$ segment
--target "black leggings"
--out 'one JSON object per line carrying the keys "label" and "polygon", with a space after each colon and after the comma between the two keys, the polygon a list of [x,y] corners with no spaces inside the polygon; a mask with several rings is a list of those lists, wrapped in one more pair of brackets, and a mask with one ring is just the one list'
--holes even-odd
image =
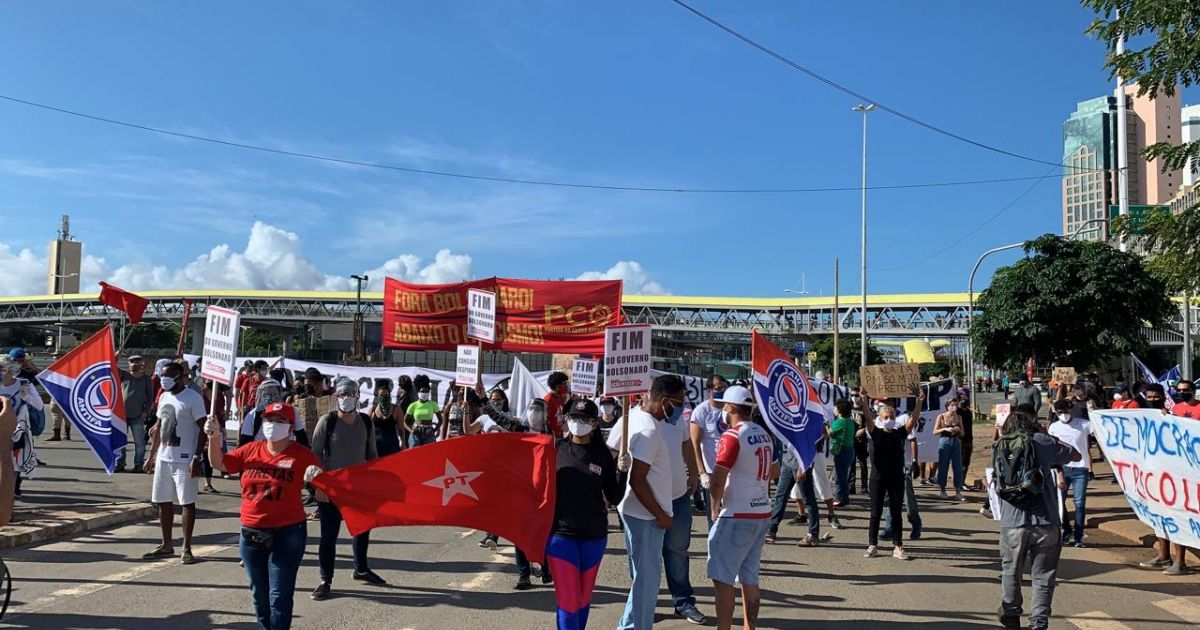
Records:
{"label": "black leggings", "polygon": [[885,494],[887,495],[889,508],[891,516],[893,544],[901,547],[903,538],[901,515],[901,508],[905,491],[905,482],[902,471],[881,476],[877,467],[870,479],[870,490],[871,512],[869,523],[869,544],[873,546],[878,545],[880,523],[882,516]]}

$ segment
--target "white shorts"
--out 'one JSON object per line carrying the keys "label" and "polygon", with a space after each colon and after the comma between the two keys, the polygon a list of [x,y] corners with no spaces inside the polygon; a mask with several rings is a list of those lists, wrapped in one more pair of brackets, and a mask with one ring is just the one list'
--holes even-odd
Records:
{"label": "white shorts", "polygon": [[819,501],[824,501],[835,498],[832,491],[828,470],[828,459],[823,452],[818,452],[814,459],[814,465],[812,470],[815,493]]}
{"label": "white shorts", "polygon": [[195,504],[198,495],[199,485],[199,479],[191,477],[189,472],[190,462],[169,462],[157,461],[155,466],[151,502],[156,503],[174,503],[180,505],[186,505]]}

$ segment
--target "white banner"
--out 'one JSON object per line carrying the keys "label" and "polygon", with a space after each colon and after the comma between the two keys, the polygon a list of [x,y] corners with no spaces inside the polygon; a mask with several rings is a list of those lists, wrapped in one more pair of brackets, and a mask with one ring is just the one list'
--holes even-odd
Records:
{"label": "white banner", "polygon": [[237,356],[240,315],[237,311],[211,306],[207,310],[202,352],[201,377],[232,386],[237,372]]}
{"label": "white banner", "polygon": [[610,327],[605,330],[604,393],[609,396],[641,395],[648,392],[652,381],[651,370],[651,325],[627,325]]}
{"label": "white banner", "polygon": [[469,289],[468,293],[466,334],[469,339],[473,339],[488,343],[495,343],[495,328],[496,294],[492,292],[476,289]]}
{"label": "white banner", "polygon": [[589,359],[574,359],[572,363],[571,382],[571,393],[586,396],[592,397],[597,395],[598,367],[600,362]]}
{"label": "white banner", "polygon": [[455,384],[460,386],[473,387],[479,382],[480,351],[477,345],[459,345],[457,349],[456,362],[456,373]]}
{"label": "white banner", "polygon": [[1193,549],[1200,549],[1200,423],[1191,419],[1167,415],[1156,409],[1129,409],[1125,410],[1098,410],[1091,413],[1092,427],[1097,440],[1110,464],[1124,494],[1140,520],[1154,530],[1156,536]]}

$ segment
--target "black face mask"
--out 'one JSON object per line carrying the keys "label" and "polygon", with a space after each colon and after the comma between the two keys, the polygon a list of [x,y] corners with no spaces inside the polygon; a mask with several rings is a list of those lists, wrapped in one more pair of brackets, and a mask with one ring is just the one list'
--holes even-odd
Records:
{"label": "black face mask", "polygon": [[1160,399],[1153,400],[1147,399],[1146,401],[1150,408],[1157,409],[1165,409],[1165,401]]}
{"label": "black face mask", "polygon": [[1194,391],[1190,390],[1185,391],[1177,391],[1176,396],[1179,400],[1185,402],[1189,402],[1193,400],[1195,395]]}

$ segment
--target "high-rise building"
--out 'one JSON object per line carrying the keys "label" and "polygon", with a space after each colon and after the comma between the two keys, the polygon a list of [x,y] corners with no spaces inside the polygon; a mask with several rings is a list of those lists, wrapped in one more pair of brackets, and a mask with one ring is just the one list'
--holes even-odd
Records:
{"label": "high-rise building", "polygon": [[[1181,109],[1181,138],[1183,144],[1200,141],[1200,104],[1187,106]],[[1200,181],[1200,161],[1192,160],[1182,174],[1182,187],[1191,186]]]}
{"label": "high-rise building", "polygon": [[[1064,122],[1064,173],[1062,186],[1063,204],[1063,234],[1071,234],[1088,220],[1107,218],[1109,206],[1118,204],[1117,171],[1117,102],[1115,96],[1103,96],[1078,103],[1076,111]],[[1161,94],[1153,101],[1148,96],[1136,97],[1136,86],[1126,87],[1126,127],[1129,203],[1133,205],[1167,204],[1181,184],[1178,171],[1162,174],[1160,160],[1146,161],[1139,152],[1147,146],[1159,142],[1179,143],[1179,97]],[[1081,236],[1090,240],[1108,239],[1108,224],[1098,222],[1083,228]]]}
{"label": "high-rise building", "polygon": [[48,261],[49,259],[48,286],[47,293],[53,295],[78,293],[80,286],[80,276],[82,256],[82,243],[75,240],[70,233],[69,216],[63,215],[60,229],[56,239],[50,243]]}

